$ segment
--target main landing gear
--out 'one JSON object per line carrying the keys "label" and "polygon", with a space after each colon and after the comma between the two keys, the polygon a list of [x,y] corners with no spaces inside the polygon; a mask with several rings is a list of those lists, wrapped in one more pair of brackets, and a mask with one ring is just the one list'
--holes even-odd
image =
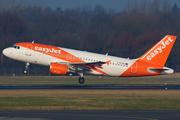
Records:
{"label": "main landing gear", "polygon": [[26,64],[24,72],[24,74],[27,74],[29,67],[30,64],[27,62],[28,63],[24,63]]}
{"label": "main landing gear", "polygon": [[80,84],[83,84],[85,81],[84,77],[79,77],[78,80]]}
{"label": "main landing gear", "polygon": [[86,81],[85,80],[83,76],[83,73],[77,73],[81,76],[78,78],[79,83],[82,84]]}

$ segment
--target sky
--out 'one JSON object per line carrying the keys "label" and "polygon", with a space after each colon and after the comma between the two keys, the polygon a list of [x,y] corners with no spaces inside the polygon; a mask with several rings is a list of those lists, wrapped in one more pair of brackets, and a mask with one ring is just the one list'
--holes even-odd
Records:
{"label": "sky", "polygon": [[[100,5],[105,8],[110,9],[108,8],[113,9],[117,12],[124,10],[124,9],[126,6],[128,2],[130,2],[134,3],[134,0],[28,0],[24,0],[25,2],[29,4],[33,4],[34,2],[41,1],[43,4],[44,2],[44,7],[48,7],[48,6],[52,8],[53,9],[55,9],[59,7],[64,10],[66,9],[70,9],[79,7],[87,5],[91,5],[93,7],[97,5]],[[172,7],[176,3],[180,8],[180,0],[166,0],[169,1]],[[144,0],[135,0],[136,1],[139,3],[140,3]],[[147,2],[150,1],[154,1],[152,0],[146,0]],[[159,0],[161,2],[165,0]],[[17,2],[21,0],[16,0]]]}

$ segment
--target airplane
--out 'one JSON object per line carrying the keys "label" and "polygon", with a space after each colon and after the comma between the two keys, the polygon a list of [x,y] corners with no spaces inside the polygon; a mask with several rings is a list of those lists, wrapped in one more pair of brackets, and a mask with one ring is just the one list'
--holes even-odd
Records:
{"label": "airplane", "polygon": [[48,66],[50,67],[50,73],[58,75],[77,74],[81,77],[78,78],[79,83],[82,84],[86,81],[83,76],[85,74],[93,75],[119,77],[131,77],[148,76],[152,76],[168,74],[173,74],[174,70],[170,68],[164,66],[171,50],[177,37],[172,35],[167,35],[155,45],[152,48],[139,58],[133,59],[117,57],[106,54],[106,55],[89,52],[71,49],[66,48],[40,44],[32,42],[23,42],[14,44],[12,47],[5,48],[2,53],[9,58],[24,62],[26,63],[25,69],[24,73],[27,73],[30,63]]}

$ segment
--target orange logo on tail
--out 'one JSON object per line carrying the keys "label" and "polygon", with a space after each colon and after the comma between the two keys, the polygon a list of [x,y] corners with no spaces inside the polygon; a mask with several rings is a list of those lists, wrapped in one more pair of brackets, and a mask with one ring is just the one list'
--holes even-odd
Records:
{"label": "orange logo on tail", "polygon": [[161,43],[159,46],[160,47],[158,47],[152,52],[148,55],[147,56],[147,60],[150,60],[157,55],[157,54],[162,53],[163,49],[165,49],[167,45],[168,46],[172,41],[173,43],[173,39],[171,37],[167,37],[169,38],[164,42],[163,40]]}
{"label": "orange logo on tail", "polygon": [[168,57],[170,52],[177,37],[177,36],[168,35],[166,36],[153,47],[141,57],[139,57],[141,58],[137,60],[139,61],[140,60],[147,63],[153,64],[155,65],[164,66],[165,63]]}

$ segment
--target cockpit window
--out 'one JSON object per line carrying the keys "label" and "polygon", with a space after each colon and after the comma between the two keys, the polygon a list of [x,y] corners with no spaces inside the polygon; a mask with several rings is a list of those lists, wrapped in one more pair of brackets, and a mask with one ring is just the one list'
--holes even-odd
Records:
{"label": "cockpit window", "polygon": [[20,49],[20,47],[15,45],[11,46],[16,49]]}

